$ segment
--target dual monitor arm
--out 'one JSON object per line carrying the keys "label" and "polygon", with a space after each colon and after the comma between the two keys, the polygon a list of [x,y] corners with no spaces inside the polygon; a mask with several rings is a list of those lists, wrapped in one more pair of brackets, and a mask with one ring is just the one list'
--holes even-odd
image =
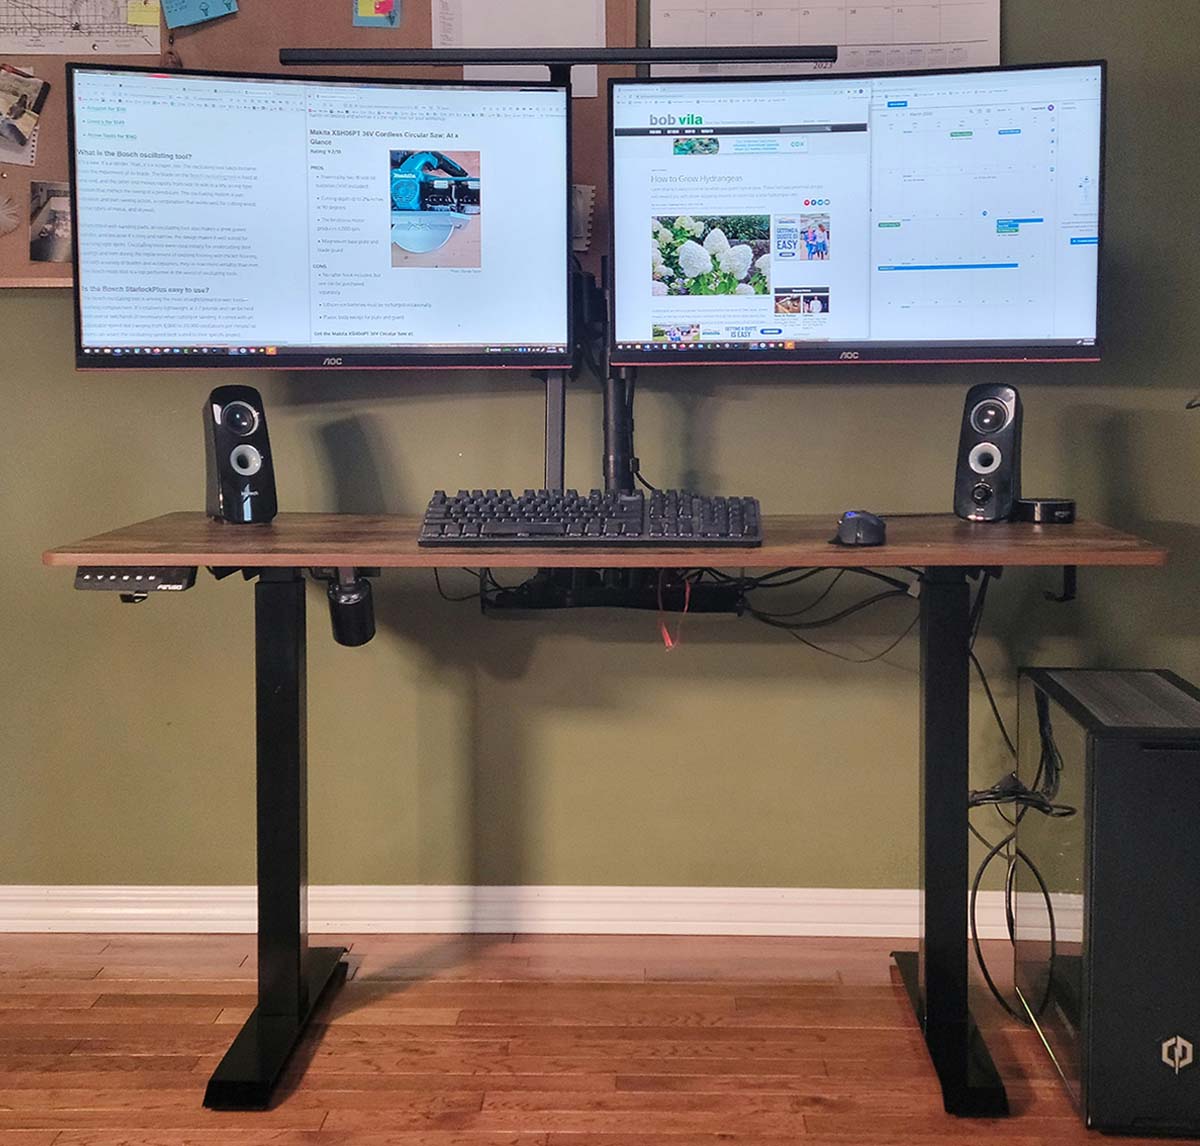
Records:
{"label": "dual monitor arm", "polygon": [[[363,49],[293,48],[280,50],[281,65],[372,66],[542,65],[549,68],[551,82],[570,88],[573,65],[640,65],[680,63],[809,63],[829,68],[838,60],[838,47],[831,45],[788,45],[775,47],[718,48],[607,48]],[[601,354],[604,395],[604,484],[606,491],[633,491],[635,476],[632,412],[633,369],[610,370]],[[565,375],[558,371],[547,374],[545,488],[564,488]],[[581,273],[575,293],[581,339],[587,339],[596,322],[609,319],[594,283]],[[414,154],[403,190],[411,194],[421,173],[439,168],[454,176],[435,151]]]}

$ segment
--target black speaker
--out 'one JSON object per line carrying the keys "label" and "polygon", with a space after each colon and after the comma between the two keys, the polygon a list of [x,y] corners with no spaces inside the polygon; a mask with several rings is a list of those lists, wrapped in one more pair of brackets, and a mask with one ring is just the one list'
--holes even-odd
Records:
{"label": "black speaker", "polygon": [[256,389],[242,385],[226,385],[213,390],[203,408],[205,430],[207,479],[206,510],[209,516],[218,520],[241,524],[270,522],[278,512],[273,465],[262,398]]}
{"label": "black speaker", "polygon": [[1020,465],[1022,406],[1018,392],[1013,387],[996,384],[982,384],[972,388],[967,395],[960,436],[953,509],[959,517],[971,521],[992,522],[1010,519],[1020,495]]}

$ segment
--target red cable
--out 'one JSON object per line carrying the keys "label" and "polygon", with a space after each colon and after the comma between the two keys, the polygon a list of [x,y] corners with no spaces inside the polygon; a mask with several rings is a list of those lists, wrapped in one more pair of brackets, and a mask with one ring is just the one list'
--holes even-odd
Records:
{"label": "red cable", "polygon": [[660,570],[658,575],[657,598],[659,613],[658,621],[660,634],[666,651],[671,651],[680,646],[683,620],[689,610],[692,582],[685,578],[684,583],[684,604],[680,620],[673,637],[667,624],[666,615],[663,599],[664,570]]}

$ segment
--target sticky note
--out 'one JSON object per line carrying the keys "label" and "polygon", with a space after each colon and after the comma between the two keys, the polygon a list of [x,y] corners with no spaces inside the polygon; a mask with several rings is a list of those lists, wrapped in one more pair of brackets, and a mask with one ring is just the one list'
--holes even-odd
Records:
{"label": "sticky note", "polygon": [[401,0],[351,0],[353,7],[353,25],[360,27],[395,27],[399,21]]}
{"label": "sticky note", "polygon": [[238,8],[237,0],[161,0],[167,24],[170,29],[198,24],[237,12]]}
{"label": "sticky note", "polygon": [[126,23],[131,26],[152,26],[156,27],[160,24],[161,12],[159,0],[128,0],[126,15]]}

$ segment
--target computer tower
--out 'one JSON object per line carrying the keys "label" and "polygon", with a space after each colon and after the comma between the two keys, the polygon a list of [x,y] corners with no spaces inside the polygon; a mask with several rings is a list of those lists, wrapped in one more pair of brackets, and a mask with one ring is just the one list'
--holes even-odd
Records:
{"label": "computer tower", "polygon": [[1019,688],[1019,774],[1025,785],[1075,813],[1055,818],[1036,808],[1024,809],[1016,828],[1021,857],[1015,875],[1015,978],[1018,994],[1089,1127],[1113,1133],[1200,1136],[1200,749],[1200,691],[1167,671],[1039,669],[1022,672]]}

